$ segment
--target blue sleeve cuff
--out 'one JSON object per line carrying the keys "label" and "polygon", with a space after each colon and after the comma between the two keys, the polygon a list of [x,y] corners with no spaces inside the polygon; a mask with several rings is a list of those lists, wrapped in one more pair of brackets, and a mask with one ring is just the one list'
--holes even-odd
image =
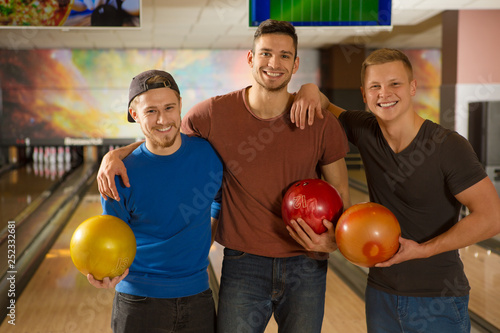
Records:
{"label": "blue sleeve cuff", "polygon": [[219,219],[221,204],[218,202],[214,201],[211,206],[211,217],[215,219]]}

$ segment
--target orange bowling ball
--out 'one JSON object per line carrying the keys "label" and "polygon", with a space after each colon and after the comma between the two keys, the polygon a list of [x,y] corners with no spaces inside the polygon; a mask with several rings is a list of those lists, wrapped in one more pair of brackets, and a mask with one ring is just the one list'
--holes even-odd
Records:
{"label": "orange bowling ball", "polygon": [[136,251],[136,240],[133,232],[129,225],[119,218],[109,215],[98,215],[90,218],[81,223],[74,232],[70,244],[70,252],[72,260],[77,269],[86,276],[90,272],[96,280],[101,280],[105,277],[112,278],[121,275],[132,263],[135,257]]}
{"label": "orange bowling ball", "polygon": [[338,220],[335,232],[336,241],[339,249],[343,256],[352,263],[364,267],[371,267],[378,263],[383,262],[391,258],[399,250],[399,237],[401,234],[401,229],[398,220],[390,210],[383,206],[376,203],[368,202],[354,205],[347,209]]}

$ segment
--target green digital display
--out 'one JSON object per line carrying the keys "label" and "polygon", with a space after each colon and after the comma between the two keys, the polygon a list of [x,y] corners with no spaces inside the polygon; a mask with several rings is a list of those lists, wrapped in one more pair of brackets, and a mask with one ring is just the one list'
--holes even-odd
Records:
{"label": "green digital display", "polygon": [[290,22],[296,26],[391,26],[391,12],[392,0],[249,0],[249,22],[250,26],[258,26],[263,20],[270,19],[281,20]]}

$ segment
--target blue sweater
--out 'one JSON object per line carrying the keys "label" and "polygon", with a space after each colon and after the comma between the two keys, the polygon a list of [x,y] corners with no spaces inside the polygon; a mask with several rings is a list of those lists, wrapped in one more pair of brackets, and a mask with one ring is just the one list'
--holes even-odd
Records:
{"label": "blue sweater", "polygon": [[121,218],[129,224],[134,232],[137,243],[137,252],[128,276],[115,287],[117,291],[134,295],[161,298],[174,298],[195,295],[209,288],[207,268],[211,236],[210,218],[212,202],[221,186],[222,176],[222,165],[217,155],[208,142],[199,138],[182,135],[182,145],[174,154],[166,156],[155,155],[148,151],[144,143],[124,160],[131,186],[126,188],[119,177],[115,178],[121,201],[102,200],[103,213]]}

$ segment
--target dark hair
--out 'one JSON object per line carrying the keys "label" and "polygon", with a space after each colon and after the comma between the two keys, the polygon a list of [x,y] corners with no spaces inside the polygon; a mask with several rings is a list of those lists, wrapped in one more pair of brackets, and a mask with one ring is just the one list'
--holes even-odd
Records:
{"label": "dark hair", "polygon": [[377,65],[395,61],[401,61],[406,69],[407,70],[409,81],[413,80],[413,71],[411,63],[406,55],[399,50],[395,49],[382,48],[384,49],[379,49],[371,53],[364,61],[362,65],[361,72],[361,85],[364,86],[364,80],[366,68],[371,65]]}
{"label": "dark hair", "polygon": [[294,59],[297,55],[298,39],[295,28],[293,25],[286,21],[279,21],[271,19],[267,19],[269,20],[264,21],[260,24],[255,32],[254,37],[252,48],[252,53],[255,53],[255,43],[258,38],[265,34],[282,34],[290,36],[292,38],[295,50],[295,54]]}

